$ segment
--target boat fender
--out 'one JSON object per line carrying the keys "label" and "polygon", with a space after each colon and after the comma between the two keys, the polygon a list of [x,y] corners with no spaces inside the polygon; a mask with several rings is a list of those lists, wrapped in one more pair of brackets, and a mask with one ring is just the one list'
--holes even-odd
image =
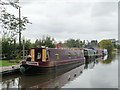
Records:
{"label": "boat fender", "polygon": [[21,73],[22,72],[26,71],[25,70],[25,69],[22,65],[20,68]]}

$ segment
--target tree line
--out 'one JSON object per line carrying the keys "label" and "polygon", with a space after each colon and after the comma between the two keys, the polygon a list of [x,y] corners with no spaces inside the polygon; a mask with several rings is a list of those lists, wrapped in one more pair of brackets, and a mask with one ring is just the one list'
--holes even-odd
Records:
{"label": "tree line", "polygon": [[[1,40],[0,38],[0,42],[2,46],[2,52],[1,50],[2,54],[2,59],[19,59],[23,58],[21,57],[23,53],[23,49],[22,51],[23,47],[24,44],[25,51],[26,51],[31,48],[37,48],[43,46],[54,48],[55,46],[55,40],[49,36],[47,36],[41,39],[37,39],[33,44],[30,40],[31,39],[25,39],[26,40],[23,39],[22,38],[21,46],[19,46],[19,43],[15,40],[18,40],[12,37],[7,37],[7,35],[3,35],[2,38]],[[24,42],[22,41],[24,40]]]}
{"label": "tree line", "polygon": [[10,38],[6,32],[2,37],[2,39],[0,39],[0,43],[2,44],[2,59],[21,59],[22,57],[21,58],[23,51],[22,53],[23,46],[24,44],[25,51],[26,51],[31,48],[38,48],[42,46],[45,46],[50,48],[54,48],[56,47],[56,43],[57,45],[59,43],[60,47],[65,48],[106,48],[109,52],[113,52],[112,51],[115,47],[110,40],[101,40],[98,44],[98,41],[96,40],[87,41],[83,40],[83,41],[79,39],[69,39],[63,42],[58,42],[58,43],[57,42],[53,37],[49,36],[44,36],[41,38],[35,40],[35,42],[31,42],[30,39],[22,39],[21,46],[22,47],[20,47],[18,42],[16,40],[18,39],[11,37]]}

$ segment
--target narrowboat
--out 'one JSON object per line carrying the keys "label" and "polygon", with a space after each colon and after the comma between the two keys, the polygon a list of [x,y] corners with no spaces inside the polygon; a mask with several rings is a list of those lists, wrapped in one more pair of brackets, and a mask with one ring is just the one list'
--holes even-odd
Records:
{"label": "narrowboat", "polygon": [[67,66],[72,65],[78,63],[76,64],[80,63],[78,64],[84,64],[85,62],[84,54],[84,50],[82,49],[70,49],[54,48],[50,48],[43,47],[39,48],[31,48],[28,52],[28,58],[26,60],[22,60],[21,62],[20,69],[21,73],[26,75],[35,74],[42,74],[49,73],[56,70],[64,69],[66,65]]}
{"label": "narrowboat", "polygon": [[84,49],[84,56],[86,60],[90,60],[95,58],[95,50],[91,49],[86,49],[88,48]]}

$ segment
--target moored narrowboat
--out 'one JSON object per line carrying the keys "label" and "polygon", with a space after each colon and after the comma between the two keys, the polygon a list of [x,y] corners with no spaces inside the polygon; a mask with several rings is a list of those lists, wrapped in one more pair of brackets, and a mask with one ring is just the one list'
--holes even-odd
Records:
{"label": "moored narrowboat", "polygon": [[41,48],[34,48],[30,49],[28,53],[28,57],[27,59],[22,61],[20,66],[20,70],[22,73],[27,75],[32,74],[40,74],[49,73],[55,70],[59,70],[60,69],[65,67],[63,66],[68,66],[72,64],[77,64],[75,63],[83,64],[85,63],[84,52],[84,50],[82,49],[69,49],[53,48],[47,48],[43,47]]}
{"label": "moored narrowboat", "polygon": [[84,49],[84,56],[86,60],[90,59],[88,60],[93,59],[95,58],[95,50],[91,49],[86,49],[88,48]]}

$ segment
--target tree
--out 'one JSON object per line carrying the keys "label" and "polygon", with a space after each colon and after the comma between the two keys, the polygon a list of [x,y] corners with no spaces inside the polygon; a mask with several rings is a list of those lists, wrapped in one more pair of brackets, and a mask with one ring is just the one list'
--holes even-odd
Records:
{"label": "tree", "polygon": [[75,43],[76,45],[74,46],[79,48],[80,46],[80,40],[78,39],[74,41],[77,43]]}
{"label": "tree", "polygon": [[98,41],[96,40],[91,40],[91,44],[93,47],[97,47],[98,45]]}
{"label": "tree", "polygon": [[55,42],[54,38],[49,37],[51,36],[46,36],[46,39],[45,37],[43,44],[44,42],[43,46],[44,45],[47,47],[55,48]]}
{"label": "tree", "polygon": [[25,50],[27,50],[33,47],[33,45],[30,40],[29,38],[27,41],[26,39],[24,43],[25,47]]}
{"label": "tree", "polygon": [[[5,2],[1,1],[0,0],[0,4],[2,7],[1,9],[0,7],[1,11],[0,9],[1,14],[0,19],[0,23],[3,25],[1,25],[3,29],[8,30],[17,35],[18,33],[19,35],[19,43],[21,46],[21,33],[24,29],[25,31],[25,27],[27,23],[30,23],[28,19],[26,19],[28,18],[23,16],[21,17],[20,9],[21,7],[17,4],[19,4],[19,0],[12,0],[10,1],[5,1],[7,2],[3,1]],[[5,5],[9,5],[15,7],[13,8],[19,9],[19,17],[14,16],[16,15],[11,14],[6,11]]]}
{"label": "tree", "polygon": [[49,36],[43,36],[42,39],[37,39],[35,42],[34,47],[38,47],[45,46],[51,48],[55,48],[55,42],[54,38],[53,38]]}
{"label": "tree", "polygon": [[16,46],[15,43],[16,45],[15,41],[16,43],[14,36],[12,37],[13,36],[10,37],[9,38],[7,33],[3,33],[5,34],[2,36],[2,42],[1,40],[2,48],[2,53],[5,58],[3,59],[10,59],[14,58],[15,50]]}
{"label": "tree", "polygon": [[[15,60],[16,55],[18,55],[19,54],[20,58],[21,56],[21,54],[18,53],[22,52],[21,51],[21,35],[23,30],[25,30],[25,26],[29,23],[30,23],[28,19],[26,19],[28,18],[23,16],[21,17],[20,7],[21,8],[19,5],[19,0],[0,0],[0,22],[1,26],[3,29],[3,35],[1,43],[2,45],[2,54],[6,55],[7,59],[11,59],[14,58]],[[19,17],[18,17],[13,14],[9,13],[5,7],[7,6],[5,5],[8,5],[12,7],[13,7],[19,11]],[[16,40],[16,35],[19,35],[19,46],[16,42],[17,38]]]}
{"label": "tree", "polygon": [[42,42],[40,38],[39,40],[37,39],[34,44],[34,47],[38,47],[42,46]]}
{"label": "tree", "polygon": [[108,51],[108,54],[111,54],[113,50],[114,47],[111,41],[109,40],[103,40],[99,42],[99,47],[105,49],[109,50]]}
{"label": "tree", "polygon": [[76,47],[76,41],[73,39],[69,39],[66,41],[66,45],[70,48]]}
{"label": "tree", "polygon": [[79,40],[81,39],[75,39],[77,40],[73,39],[69,39],[65,41],[63,46],[71,48],[83,48],[85,43],[86,42]]}

